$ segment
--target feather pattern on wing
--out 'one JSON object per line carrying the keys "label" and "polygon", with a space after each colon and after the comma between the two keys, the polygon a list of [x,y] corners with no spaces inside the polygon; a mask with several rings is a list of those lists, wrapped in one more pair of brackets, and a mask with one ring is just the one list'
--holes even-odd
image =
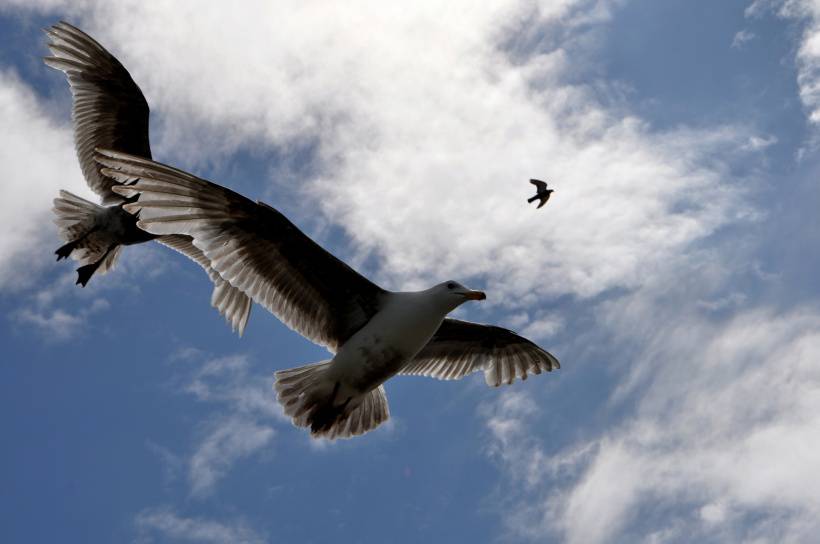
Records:
{"label": "feather pattern on wing", "polygon": [[403,375],[420,375],[446,380],[459,379],[475,371],[484,370],[487,385],[498,386],[503,383],[510,384],[517,378],[524,380],[531,374],[538,374],[560,368],[560,364],[555,357],[532,342],[504,328],[447,318],[428,343],[399,373]]}
{"label": "feather pattern on wing", "polygon": [[95,40],[77,28],[65,22],[60,22],[45,30],[51,41],[48,46],[53,55],[43,58],[46,64],[65,73],[73,95],[74,141],[81,168],[88,185],[102,198],[102,203],[107,205],[120,203],[125,199],[111,191],[113,181],[100,174],[98,165],[94,160],[94,148],[99,147],[113,148],[144,157],[151,157],[149,138],[149,107],[141,91],[122,64]]}
{"label": "feather pattern on wing", "polygon": [[269,310],[286,324],[304,336],[335,351],[380,309],[386,292],[362,276],[314,242],[278,211],[263,203],[256,203],[230,190],[177,169],[138,157],[108,150],[100,150],[97,160],[104,166],[102,173],[125,185],[114,187],[115,192],[129,198],[139,194],[139,200],[125,206],[130,213],[139,213],[138,227],[158,235],[185,234],[192,237],[194,245],[200,249],[220,276]]}
{"label": "feather pattern on wing", "polygon": [[[108,147],[149,158],[151,154],[148,129],[149,109],[143,94],[121,63],[95,40],[77,28],[65,22],[60,22],[45,30],[51,41],[48,46],[53,55],[43,59],[47,65],[65,72],[73,95],[74,140],[79,162],[87,183],[101,197],[103,204],[114,205],[123,203],[126,199],[110,189],[115,182],[99,173],[101,167],[94,159],[95,147]],[[202,251],[194,246],[190,236],[160,236],[157,241],[183,254],[204,268],[214,285],[211,303],[241,336],[247,323],[252,303],[246,295],[229,284],[213,269]],[[117,247],[99,269],[102,273],[112,265],[121,248]]]}
{"label": "feather pattern on wing", "polygon": [[156,240],[166,246],[175,250],[189,258],[201,266],[207,273],[214,285],[212,294],[211,303],[230,324],[233,330],[235,330],[241,337],[247,324],[252,306],[252,301],[248,296],[225,281],[210,265],[209,259],[193,244],[193,240],[190,236],[182,235],[167,235],[156,238]]}

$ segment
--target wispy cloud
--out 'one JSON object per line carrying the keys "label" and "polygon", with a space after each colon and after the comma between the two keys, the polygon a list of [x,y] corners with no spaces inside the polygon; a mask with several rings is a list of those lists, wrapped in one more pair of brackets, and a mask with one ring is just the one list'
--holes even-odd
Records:
{"label": "wispy cloud", "polygon": [[[8,315],[9,319],[20,327],[33,329],[48,341],[66,341],[86,334],[91,330],[88,325],[97,316],[106,312],[111,305],[110,299],[120,299],[124,293],[138,292],[143,282],[159,277],[172,266],[167,250],[156,246],[141,245],[127,248],[123,253],[115,273],[94,276],[93,285],[87,288],[75,286],[76,274],[73,270],[54,277],[50,282],[43,281],[20,291],[24,303]],[[71,270],[73,265],[61,262],[57,265]],[[39,253],[44,253],[43,248],[46,244],[39,246]],[[101,334],[100,329],[94,329],[95,334]]]}
{"label": "wispy cloud", "polygon": [[765,149],[777,143],[777,138],[773,136],[764,136],[754,135],[749,137],[746,143],[742,145],[742,149],[750,151],[757,151]]}
{"label": "wispy cloud", "polygon": [[813,124],[820,124],[820,3],[816,0],[755,0],[746,10],[747,17],[759,17],[772,11],[782,18],[800,21],[804,26],[796,56],[797,72],[797,81],[799,88],[800,98],[806,110],[809,121]]}
{"label": "wispy cloud", "polygon": [[525,393],[513,391],[503,392],[495,403],[482,406],[480,410],[491,437],[486,449],[487,454],[509,468],[516,479],[532,486],[539,482],[541,473],[547,456],[541,448],[526,422],[528,417],[534,415],[538,410],[537,404]]}
{"label": "wispy cloud", "polygon": [[275,433],[272,428],[241,417],[234,416],[218,420],[212,423],[191,457],[189,475],[192,495],[203,496],[209,494],[218,482],[238,460],[247,457],[261,448],[269,445]]}
{"label": "wispy cloud", "polygon": [[89,305],[81,307],[76,313],[71,313],[59,308],[55,309],[31,307],[22,308],[12,316],[19,324],[32,325],[36,328],[48,339],[54,341],[64,341],[76,336],[84,327],[89,317],[107,309],[110,305],[106,299],[96,298]]}
{"label": "wispy cloud", "polygon": [[159,542],[193,542],[207,544],[263,544],[268,540],[255,531],[242,520],[226,522],[222,522],[200,517],[186,517],[179,514],[173,509],[167,507],[144,510],[135,517],[135,524],[140,536],[140,542],[146,543]]}
{"label": "wispy cloud", "polygon": [[[731,320],[717,332],[704,332],[688,350],[677,343],[665,355],[668,359],[651,382],[634,419],[600,443],[600,450],[588,467],[582,482],[570,492],[563,515],[569,535],[576,541],[592,541],[584,538],[597,516],[611,520],[607,530],[641,522],[633,517],[638,505],[673,508],[681,518],[693,510],[703,512],[705,522],[723,525],[741,540],[762,534],[781,535],[783,540],[801,541],[820,518],[820,504],[809,490],[815,488],[820,466],[811,452],[814,447],[813,430],[820,422],[818,416],[820,375],[814,363],[820,355],[820,316],[798,312],[783,316],[764,311],[751,311]],[[597,502],[588,501],[583,490],[603,488],[618,488],[620,506],[611,506],[599,492]],[[731,518],[746,517],[743,526],[733,527]]]}
{"label": "wispy cloud", "polygon": [[[618,403],[628,402],[625,421],[591,441],[583,441],[548,456],[529,422],[538,409],[524,397],[506,397],[485,421],[493,439],[490,450],[512,474],[529,485],[511,508],[519,513],[510,527],[527,537],[560,536],[563,541],[591,543],[625,539],[636,541],[677,525],[685,530],[665,533],[662,542],[742,540],[804,541],[819,528],[820,505],[813,493],[820,470],[813,430],[820,424],[820,374],[815,363],[820,355],[820,313],[809,309],[780,314],[768,309],[749,309],[716,325],[700,318],[680,320],[673,325],[657,325],[633,369],[642,378],[626,379],[635,394],[627,396],[620,391]],[[562,476],[556,464],[572,459]]]}
{"label": "wispy cloud", "polygon": [[734,35],[731,45],[732,48],[738,49],[742,49],[747,43],[756,38],[756,35],[752,32],[746,29],[739,31]]}
{"label": "wispy cloud", "polygon": [[[192,496],[203,497],[209,495],[235,463],[250,456],[272,443],[275,433],[272,423],[286,421],[271,389],[272,376],[256,376],[251,373],[247,356],[231,356],[206,360],[198,365],[198,369],[181,386],[181,391],[192,395],[200,401],[220,405],[219,414],[200,424],[192,454],[188,460],[188,477]],[[198,358],[198,354],[192,354],[189,358]]]}

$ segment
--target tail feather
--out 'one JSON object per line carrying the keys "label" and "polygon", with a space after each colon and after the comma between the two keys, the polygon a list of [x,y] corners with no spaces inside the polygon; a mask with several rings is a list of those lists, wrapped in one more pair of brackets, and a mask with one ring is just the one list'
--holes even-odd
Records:
{"label": "tail feather", "polygon": [[381,385],[366,394],[359,406],[336,421],[326,432],[325,437],[329,439],[342,438],[347,438],[360,435],[374,429],[389,419],[389,410],[384,387]]}
{"label": "tail feather", "polygon": [[389,419],[389,411],[383,385],[357,398],[334,404],[334,398],[339,386],[326,378],[326,370],[330,364],[329,360],[296,368],[276,372],[274,386],[278,394],[278,399],[284,410],[285,414],[291,417],[295,426],[311,428],[311,436],[322,437],[332,440],[336,438],[348,438],[366,433]]}
{"label": "tail feather", "polygon": [[85,285],[94,273],[105,273],[114,266],[119,256],[121,248],[119,241],[113,234],[99,227],[100,219],[107,213],[107,208],[84,199],[67,191],[61,190],[58,197],[53,200],[53,210],[60,237],[67,243],[56,251],[58,259],[70,256],[82,265],[78,270],[78,284]]}
{"label": "tail feather", "polygon": [[274,387],[277,392],[278,400],[283,407],[285,414],[291,417],[295,425],[303,427],[309,425],[308,418],[319,406],[332,388],[323,380],[326,369],[330,366],[330,361],[329,360],[290,369],[275,372],[275,382]]}
{"label": "tail feather", "polygon": [[53,211],[56,216],[55,222],[59,228],[59,234],[64,241],[69,242],[76,240],[93,229],[98,215],[104,211],[103,207],[66,191],[60,190],[60,197],[54,199]]}

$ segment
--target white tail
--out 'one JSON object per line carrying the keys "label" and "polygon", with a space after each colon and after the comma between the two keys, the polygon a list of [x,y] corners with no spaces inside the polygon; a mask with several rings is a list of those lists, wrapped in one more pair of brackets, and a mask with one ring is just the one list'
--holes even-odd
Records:
{"label": "white tail", "polygon": [[109,250],[118,240],[104,229],[98,229],[101,217],[106,214],[107,208],[86,200],[67,191],[61,190],[59,197],[54,199],[53,211],[56,216],[54,221],[58,227],[60,236],[64,241],[69,242],[64,248],[69,247],[66,255],[61,255],[58,249],[58,256],[64,257],[69,255],[83,265],[94,263],[105,255],[105,259],[96,271],[103,274],[114,265],[120,252],[121,246]]}
{"label": "white tail", "polygon": [[340,406],[333,406],[333,402],[337,385],[326,379],[325,372],[331,361],[323,361],[295,368],[276,372],[274,386],[278,394],[278,400],[283,407],[285,414],[291,417],[294,425],[301,427],[310,427],[312,436],[326,438],[332,440],[336,438],[348,438],[366,433],[389,419],[389,409],[383,385]]}
{"label": "white tail", "polygon": [[60,197],[54,199],[53,211],[57,217],[54,221],[59,228],[59,234],[64,241],[70,242],[82,236],[94,227],[97,215],[105,209],[101,206],[77,196],[67,191],[61,190]]}

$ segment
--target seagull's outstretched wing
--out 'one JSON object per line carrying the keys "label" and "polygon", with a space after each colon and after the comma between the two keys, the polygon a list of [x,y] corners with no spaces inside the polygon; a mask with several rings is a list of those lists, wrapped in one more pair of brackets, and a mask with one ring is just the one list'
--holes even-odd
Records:
{"label": "seagull's outstretched wing", "polygon": [[536,186],[539,193],[544,192],[547,188],[547,183],[537,179],[530,179],[530,183]]}
{"label": "seagull's outstretched wing", "polygon": [[387,292],[365,278],[314,242],[278,211],[263,203],[256,203],[228,189],[174,168],[149,160],[109,150],[100,150],[97,160],[104,166],[102,172],[117,182],[128,185],[114,186],[114,191],[126,197],[140,196],[137,202],[124,206],[130,213],[139,213],[138,227],[157,235],[182,234],[190,236],[221,277],[265,307],[290,327],[311,340],[335,350],[366,323],[381,307]]}
{"label": "seagull's outstretched wing", "polygon": [[48,46],[53,56],[43,58],[46,64],[65,73],[73,95],[74,140],[81,169],[88,184],[102,198],[102,203],[107,205],[120,203],[125,199],[110,190],[114,182],[101,174],[94,158],[95,147],[113,148],[144,157],[151,157],[149,138],[149,108],[141,91],[122,64],[95,40],[77,28],[65,22],[60,22],[45,30],[51,41]]}
{"label": "seagull's outstretched wing", "polygon": [[526,379],[529,374],[538,374],[560,368],[559,362],[555,357],[532,342],[504,328],[447,318],[428,343],[399,373],[403,375],[422,375],[446,380],[459,379],[475,371],[484,370],[486,383],[492,386],[513,383],[515,378]]}

